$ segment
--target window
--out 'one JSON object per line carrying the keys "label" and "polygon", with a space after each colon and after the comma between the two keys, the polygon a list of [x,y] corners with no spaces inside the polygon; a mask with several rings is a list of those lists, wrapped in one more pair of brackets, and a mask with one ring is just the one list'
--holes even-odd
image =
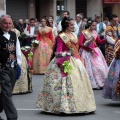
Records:
{"label": "window", "polygon": [[56,6],[57,14],[56,19],[57,23],[62,19],[63,15],[63,13],[66,9],[67,0],[56,0]]}

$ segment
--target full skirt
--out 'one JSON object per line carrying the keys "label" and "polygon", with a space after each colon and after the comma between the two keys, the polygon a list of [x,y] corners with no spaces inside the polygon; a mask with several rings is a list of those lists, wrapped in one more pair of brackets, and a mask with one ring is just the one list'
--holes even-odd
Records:
{"label": "full skirt", "polygon": [[52,53],[52,49],[50,47],[46,42],[40,41],[39,45],[37,46],[34,52],[33,59],[33,73],[36,74],[44,74],[49,64]]}
{"label": "full skirt", "polygon": [[108,76],[106,80],[105,81],[104,87],[103,90],[103,94],[102,94],[104,98],[113,100],[114,101],[120,101],[120,91],[118,95],[117,93],[117,87],[119,87],[120,90],[120,86],[118,86],[118,81],[120,80],[120,59],[113,59],[113,60],[110,66]]}
{"label": "full skirt", "polygon": [[29,68],[28,70],[28,65],[25,57],[23,53],[22,54],[22,60],[21,71],[21,75],[19,79],[17,80],[13,90],[13,94],[18,94],[23,93],[32,92],[32,78]]}
{"label": "full skirt", "polygon": [[41,111],[53,113],[65,113],[69,114],[76,113],[85,113],[92,112],[96,110],[96,106],[93,92],[89,79],[83,64],[80,60],[75,58],[71,57],[70,62],[70,64],[73,68],[72,74],[69,75],[65,77],[62,77],[61,71],[56,62],[56,58],[53,59],[50,63],[47,69],[43,82],[42,87],[38,96],[36,104],[37,106]]}
{"label": "full skirt", "polygon": [[101,51],[98,47],[94,48],[95,52],[96,50],[97,55],[90,52],[84,51],[86,50],[81,50],[81,57],[85,66],[87,72],[89,76],[89,78],[93,89],[94,88],[102,87],[104,86],[104,82],[106,78],[108,73],[108,69],[107,64],[103,55]]}

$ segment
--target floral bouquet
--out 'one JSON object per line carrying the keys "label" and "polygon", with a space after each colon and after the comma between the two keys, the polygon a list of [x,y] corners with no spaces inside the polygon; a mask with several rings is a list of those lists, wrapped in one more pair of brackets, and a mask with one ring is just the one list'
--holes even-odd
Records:
{"label": "floral bouquet", "polygon": [[32,46],[37,47],[39,45],[39,41],[37,40],[33,40],[32,42]]}
{"label": "floral bouquet", "polygon": [[33,47],[27,46],[22,47],[21,49],[25,56],[28,63],[29,67],[32,67],[32,61],[33,51]]}
{"label": "floral bouquet", "polygon": [[27,52],[31,50],[31,47],[29,46],[23,46],[25,47],[21,47],[21,49],[23,52]]}
{"label": "floral bouquet", "polygon": [[70,51],[68,52],[61,52],[55,53],[56,59],[58,65],[64,74],[65,72],[66,76],[67,74],[71,74],[73,69],[72,66],[71,66],[69,61],[72,54],[72,52]]}
{"label": "floral bouquet", "polygon": [[71,66],[69,61],[64,61],[64,63],[62,65],[64,70],[64,74],[65,73],[71,74],[73,69],[73,67]]}
{"label": "floral bouquet", "polygon": [[31,50],[28,55],[28,59],[31,60],[32,60],[33,52]]}

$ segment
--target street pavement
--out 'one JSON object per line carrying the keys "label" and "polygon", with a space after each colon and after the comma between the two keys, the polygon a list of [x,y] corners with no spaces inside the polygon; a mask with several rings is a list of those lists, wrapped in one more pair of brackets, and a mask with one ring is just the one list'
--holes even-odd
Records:
{"label": "street pavement", "polygon": [[[96,112],[95,113],[87,114],[82,114],[68,115],[62,114],[58,115],[52,114],[43,113],[38,110],[35,105],[36,101],[40,88],[42,81],[44,76],[42,75],[33,75],[33,91],[34,92],[25,94],[17,95],[13,95],[13,99],[18,112],[18,120],[62,120],[60,119],[65,120],[120,120],[120,102],[115,102],[107,99],[101,98],[102,90],[94,90],[95,97],[97,108]],[[4,112],[1,114],[0,115],[6,120],[6,116],[5,116]]]}

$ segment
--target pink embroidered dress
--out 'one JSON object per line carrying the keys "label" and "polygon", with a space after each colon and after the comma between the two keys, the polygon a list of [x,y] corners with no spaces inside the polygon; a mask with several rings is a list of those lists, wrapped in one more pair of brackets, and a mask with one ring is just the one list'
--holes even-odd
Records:
{"label": "pink embroidered dress", "polygon": [[88,30],[84,30],[80,36],[79,40],[80,44],[80,53],[81,57],[86,69],[89,76],[90,81],[92,86],[92,88],[99,88],[104,86],[104,82],[106,77],[107,77],[108,72],[108,68],[104,57],[100,49],[97,47],[96,43],[97,41],[100,45],[101,44],[106,41],[102,40],[100,40],[100,37],[99,39],[97,32],[94,30],[91,34]]}
{"label": "pink embroidered dress", "polygon": [[[56,57],[53,58],[48,67],[46,71],[46,72],[40,92],[38,96],[36,104],[38,108],[42,111],[53,113],[64,113],[68,114],[79,113],[85,113],[92,112],[96,110],[96,106],[94,97],[91,85],[87,73],[83,64],[80,59],[79,54],[76,47],[78,42],[77,38],[78,37],[73,34],[75,38],[71,39],[64,33],[61,33],[57,38],[57,46],[56,53]],[[64,62],[65,61],[69,61],[69,62],[73,69],[71,73],[72,74],[64,73],[62,66],[62,65]],[[57,56],[59,53],[62,54],[69,52],[69,51],[73,49],[73,53],[72,55],[62,56]]]}

